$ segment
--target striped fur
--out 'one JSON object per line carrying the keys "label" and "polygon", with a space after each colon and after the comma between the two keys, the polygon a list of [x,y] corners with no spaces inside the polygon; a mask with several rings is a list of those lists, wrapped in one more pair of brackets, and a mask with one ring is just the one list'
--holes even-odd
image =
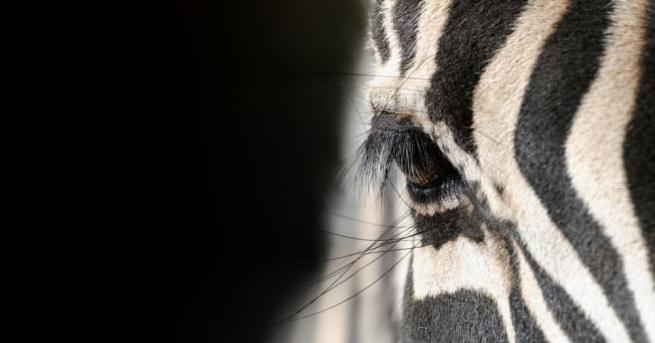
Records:
{"label": "striped fur", "polygon": [[373,0],[370,35],[378,62],[376,76],[368,85],[373,116],[391,115],[426,133],[461,176],[464,187],[449,205],[419,203],[405,193],[404,200],[412,209],[420,247],[415,249],[407,269],[401,333],[402,342],[481,341],[531,342],[536,341],[655,342],[655,3],[651,0]]}

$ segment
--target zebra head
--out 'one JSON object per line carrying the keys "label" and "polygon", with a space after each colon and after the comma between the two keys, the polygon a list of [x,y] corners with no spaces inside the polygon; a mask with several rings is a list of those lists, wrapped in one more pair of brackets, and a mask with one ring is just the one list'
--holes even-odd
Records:
{"label": "zebra head", "polygon": [[406,177],[401,197],[411,209],[416,235],[406,279],[401,336],[405,342],[468,341],[574,341],[655,342],[655,191],[655,4],[646,0],[374,0],[369,34],[377,63],[376,75],[368,87],[373,116],[369,136],[364,144],[362,174],[385,183],[391,163],[397,165]]}

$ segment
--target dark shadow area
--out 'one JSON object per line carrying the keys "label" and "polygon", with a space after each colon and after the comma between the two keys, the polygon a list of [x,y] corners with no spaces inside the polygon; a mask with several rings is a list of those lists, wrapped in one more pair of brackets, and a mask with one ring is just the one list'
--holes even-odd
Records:
{"label": "dark shadow area", "polygon": [[115,168],[120,191],[116,200],[111,199],[118,223],[111,233],[119,242],[113,256],[121,263],[116,288],[127,303],[113,319],[117,326],[129,325],[137,341],[190,342],[264,342],[281,305],[300,292],[296,289],[314,272],[325,249],[321,233],[324,201],[340,165],[339,146],[340,111],[346,100],[336,72],[348,70],[357,56],[365,23],[362,2],[348,0],[204,1],[132,1],[123,19],[128,23],[126,78],[111,88],[120,95],[109,100],[114,115],[108,118],[120,127],[111,143],[121,147]]}

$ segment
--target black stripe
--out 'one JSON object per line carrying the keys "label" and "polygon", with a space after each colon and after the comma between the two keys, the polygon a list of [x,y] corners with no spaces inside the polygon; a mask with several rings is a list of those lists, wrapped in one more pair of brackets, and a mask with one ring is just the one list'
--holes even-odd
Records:
{"label": "black stripe", "polygon": [[[515,332],[515,337],[517,342],[545,342],[544,334],[536,323],[532,315],[529,311],[522,296],[521,291],[522,286],[521,282],[519,261],[517,252],[511,240],[508,236],[503,235],[502,237],[509,255],[512,274],[512,286],[509,297],[511,316]],[[507,230],[507,226],[511,226],[511,230],[515,231],[514,225],[505,225],[501,224],[496,227],[503,232],[513,232]]]}
{"label": "black stripe", "polygon": [[536,323],[528,309],[522,297],[518,287],[513,287],[510,293],[510,297],[509,297],[512,321],[514,326],[516,341],[519,342],[546,342],[543,333]]}
{"label": "black stripe", "polygon": [[372,38],[374,41],[382,63],[386,63],[390,56],[390,52],[389,45],[385,32],[383,23],[384,21],[384,14],[382,10],[382,4],[383,0],[375,0],[373,4],[373,9],[370,21],[371,33]]}
{"label": "black stripe", "polygon": [[590,321],[569,296],[537,263],[526,249],[521,244],[520,248],[534,274],[541,289],[545,300],[550,309],[561,328],[573,342],[606,342],[600,334],[594,324]]}
{"label": "black stripe", "polygon": [[475,152],[475,146],[471,133],[472,117],[472,102],[473,92],[483,70],[511,32],[512,26],[526,2],[525,0],[500,1],[494,0],[455,0],[450,11],[448,20],[438,44],[436,60],[438,70],[433,77],[426,99],[426,106],[431,119],[435,121],[443,121],[454,131],[456,142],[468,152]]}
{"label": "black stripe", "polygon": [[574,0],[556,30],[548,39],[533,71],[519,115],[515,137],[515,150],[519,167],[547,210],[550,217],[574,247],[582,261],[603,289],[615,311],[626,326],[632,339],[640,343],[647,340],[636,309],[633,294],[627,287],[621,256],[616,251],[573,188],[567,170],[564,146],[575,114],[584,95],[588,90],[598,71],[601,57],[604,52],[604,34],[610,24],[609,16],[613,6],[610,0]]}
{"label": "black stripe", "polygon": [[415,56],[415,48],[419,17],[423,2],[423,0],[397,0],[393,10],[393,24],[398,36],[401,49],[401,60],[400,69],[401,75],[404,75],[411,65]]}
{"label": "black stripe", "polygon": [[450,294],[443,294],[436,296],[429,296],[421,300],[413,299],[412,269],[410,268],[406,282],[405,301],[402,329],[402,342],[499,342],[508,342],[504,326],[494,300],[488,296],[469,290],[460,290]]}
{"label": "black stripe", "polygon": [[651,1],[647,16],[646,42],[642,60],[642,69],[640,86],[633,118],[628,128],[624,149],[624,160],[628,182],[634,208],[639,219],[641,228],[649,250],[649,257],[651,269],[651,273],[655,274],[655,3]]}

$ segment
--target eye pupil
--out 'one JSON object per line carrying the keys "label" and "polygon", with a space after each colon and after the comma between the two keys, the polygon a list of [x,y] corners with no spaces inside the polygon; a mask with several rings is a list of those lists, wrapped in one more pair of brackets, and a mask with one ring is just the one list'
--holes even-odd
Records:
{"label": "eye pupil", "polygon": [[435,166],[424,168],[412,168],[412,171],[406,175],[409,182],[414,184],[419,187],[427,188],[437,183],[442,175],[441,170]]}
{"label": "eye pupil", "polygon": [[407,179],[407,188],[411,197],[418,203],[437,203],[445,199],[454,197],[461,191],[463,183],[461,178],[458,172],[433,141],[424,134],[420,133],[411,138],[413,143],[410,149],[405,149],[411,154],[403,156],[406,159],[397,159],[398,164],[405,175]]}

